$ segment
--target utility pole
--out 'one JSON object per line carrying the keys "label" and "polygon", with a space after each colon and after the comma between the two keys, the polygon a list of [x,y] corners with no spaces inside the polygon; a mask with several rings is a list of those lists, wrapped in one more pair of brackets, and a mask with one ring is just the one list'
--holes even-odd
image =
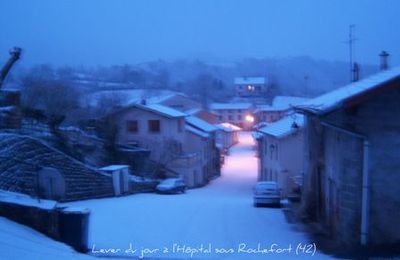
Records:
{"label": "utility pole", "polygon": [[306,74],[304,77],[304,96],[307,97],[308,97],[308,86],[309,76]]}

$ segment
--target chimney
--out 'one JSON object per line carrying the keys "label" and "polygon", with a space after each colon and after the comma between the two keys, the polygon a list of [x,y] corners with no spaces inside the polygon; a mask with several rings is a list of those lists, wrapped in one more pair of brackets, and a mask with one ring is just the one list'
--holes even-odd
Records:
{"label": "chimney", "polygon": [[383,51],[379,54],[380,58],[380,70],[382,71],[387,70],[389,66],[388,65],[388,60],[389,54],[385,51]]}
{"label": "chimney", "polygon": [[355,62],[353,66],[352,73],[352,82],[355,82],[359,80],[360,72],[360,68],[358,64],[358,63]]}
{"label": "chimney", "polygon": [[147,105],[146,99],[144,98],[142,98],[140,103],[142,104],[140,105]]}

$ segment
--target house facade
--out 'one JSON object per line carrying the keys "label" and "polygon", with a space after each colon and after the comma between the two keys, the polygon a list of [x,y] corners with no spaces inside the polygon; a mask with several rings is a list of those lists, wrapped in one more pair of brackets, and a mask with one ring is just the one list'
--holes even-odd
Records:
{"label": "house facade", "polygon": [[235,125],[228,123],[222,123],[217,125],[218,129],[216,133],[216,138],[217,146],[221,148],[223,151],[227,150],[232,146],[238,143],[239,139],[239,133],[242,129],[238,127]]}
{"label": "house facade", "polygon": [[398,182],[400,182],[400,154],[398,148],[400,144],[400,122],[399,118],[400,106],[400,67],[391,70],[379,73],[371,77],[336,90],[311,100],[299,106],[297,110],[305,114],[306,118],[305,130],[305,171],[303,187],[302,208],[303,213],[315,221],[321,223],[336,240],[346,245],[378,246],[396,244],[400,243],[400,216],[397,210],[400,206]]}
{"label": "house facade", "polygon": [[143,105],[139,104],[134,104],[123,109],[113,114],[117,128],[116,139],[116,143],[120,145],[135,145],[139,147],[147,149],[151,151],[150,158],[156,161],[166,162],[171,159],[174,155],[178,155],[182,153],[182,147],[184,140],[184,118],[186,114],[171,108],[156,104]]}
{"label": "house facade", "polygon": [[210,106],[210,110],[217,115],[218,123],[223,123],[227,122],[228,123],[233,124],[241,128],[249,130],[253,127],[254,121],[253,111],[254,109],[252,103],[212,103]]}
{"label": "house facade", "polygon": [[199,169],[193,172],[194,178],[193,178],[195,186],[201,186],[205,184],[210,180],[220,175],[220,163],[219,159],[220,155],[216,145],[216,133],[218,128],[210,124],[203,120],[193,116],[188,116],[190,117],[186,117],[186,122],[185,126],[186,132],[185,138],[184,151],[188,153],[198,153],[200,158],[200,162]]}
{"label": "house facade", "polygon": [[296,195],[298,188],[298,184],[297,180],[302,178],[304,149],[303,126],[304,123],[303,116],[299,114],[293,114],[295,115],[288,116],[260,129],[259,129],[257,138],[258,144],[258,154],[260,161],[258,176],[258,181],[273,181],[277,182],[278,186],[281,190],[281,196],[285,198]]}
{"label": "house facade", "polygon": [[262,97],[266,95],[267,91],[267,82],[265,77],[235,77],[234,82],[236,93],[238,97]]}
{"label": "house facade", "polygon": [[188,187],[196,187],[205,185],[212,176],[219,175],[219,166],[212,164],[217,156],[215,148],[215,136],[214,132],[216,128],[204,121],[196,117],[188,115],[175,109],[159,104],[134,104],[116,112],[110,115],[114,123],[117,130],[116,132],[115,143],[121,146],[133,146],[142,148],[150,151],[149,159],[154,162],[165,170],[167,177],[181,177],[185,180]]}
{"label": "house facade", "polygon": [[259,124],[260,123],[265,122],[269,123],[274,122],[282,118],[292,111],[294,106],[298,105],[310,99],[306,98],[293,96],[276,96],[273,100],[271,105],[257,105],[254,114],[255,122]]}

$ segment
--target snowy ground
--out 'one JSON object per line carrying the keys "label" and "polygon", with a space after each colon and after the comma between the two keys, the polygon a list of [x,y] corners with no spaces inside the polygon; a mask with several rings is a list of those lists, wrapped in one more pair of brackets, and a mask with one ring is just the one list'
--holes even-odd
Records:
{"label": "snowy ground", "polygon": [[[189,259],[236,259],[295,258],[310,257],[315,248],[302,232],[296,231],[295,226],[287,223],[281,208],[253,208],[252,203],[252,188],[256,182],[257,168],[257,159],[254,155],[254,141],[249,133],[242,133],[239,144],[231,149],[231,155],[226,158],[226,162],[222,170],[222,176],[205,187],[188,191],[183,195],[138,194],[125,197],[91,200],[71,203],[67,205],[86,207],[91,210],[89,243],[92,248],[92,254],[96,256],[107,256],[123,257],[142,256],[149,258],[174,259],[172,258]],[[327,257],[316,251],[314,258]],[[270,248],[283,251],[278,253]]]}

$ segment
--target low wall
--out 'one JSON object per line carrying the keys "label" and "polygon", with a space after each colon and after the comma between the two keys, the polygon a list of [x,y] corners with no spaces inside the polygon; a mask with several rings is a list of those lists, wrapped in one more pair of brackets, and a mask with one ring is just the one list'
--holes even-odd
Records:
{"label": "low wall", "polygon": [[88,248],[87,244],[88,238],[88,219],[89,215],[88,211],[80,211],[76,210],[72,211],[67,208],[59,208],[55,207],[55,201],[53,206],[47,201],[43,201],[43,204],[38,203],[38,205],[25,205],[13,202],[5,201],[0,201],[0,215],[18,223],[28,226],[54,239],[65,243],[71,246],[76,250],[82,252],[87,252]]}

